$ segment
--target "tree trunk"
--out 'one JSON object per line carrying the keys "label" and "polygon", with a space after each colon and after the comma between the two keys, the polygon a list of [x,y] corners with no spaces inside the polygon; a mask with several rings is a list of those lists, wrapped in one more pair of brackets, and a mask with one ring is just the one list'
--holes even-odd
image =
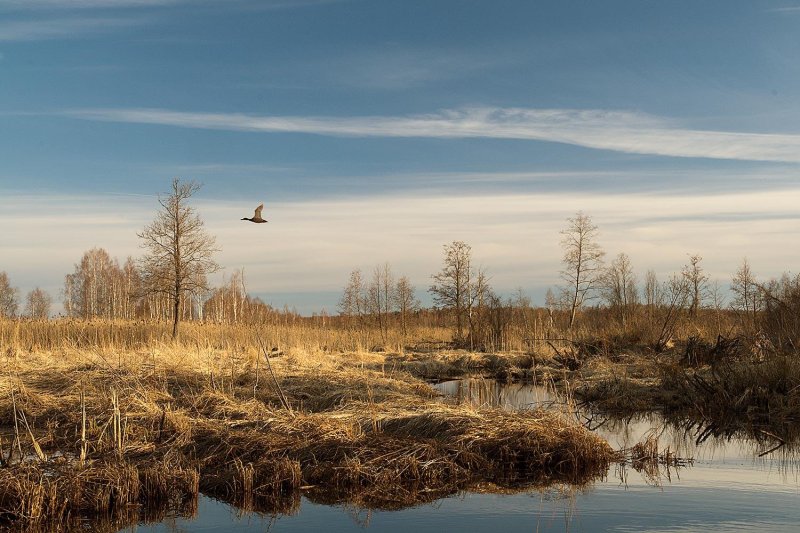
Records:
{"label": "tree trunk", "polygon": [[178,334],[179,312],[180,302],[180,292],[176,292],[174,299],[174,315],[173,320],[172,339],[175,340]]}

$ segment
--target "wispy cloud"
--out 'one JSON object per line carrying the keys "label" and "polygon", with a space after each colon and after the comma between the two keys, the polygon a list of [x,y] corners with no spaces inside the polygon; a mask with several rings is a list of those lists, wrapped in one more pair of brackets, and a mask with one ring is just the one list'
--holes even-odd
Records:
{"label": "wispy cloud", "polygon": [[[51,9],[74,10],[107,9],[141,8],[169,6],[181,4],[208,5],[214,4],[215,0],[0,0],[0,10],[34,10]],[[246,6],[264,10],[275,9],[286,9],[332,3],[344,0],[259,0],[255,1],[241,0],[227,0],[223,3],[228,7],[232,4]]]}
{"label": "wispy cloud", "polygon": [[16,20],[0,22],[0,41],[31,41],[77,37],[92,33],[110,32],[122,27],[138,24],[141,20],[129,18],[107,18],[91,17],[89,18],[59,18],[28,20]]}
{"label": "wispy cloud", "polygon": [[0,9],[26,10],[37,9],[84,9],[117,8],[146,7],[169,5],[181,3],[206,3],[208,0],[3,0],[0,4]]}
{"label": "wispy cloud", "polygon": [[788,6],[784,7],[780,7],[766,10],[770,12],[787,13],[800,13],[800,6]]}
{"label": "wispy cloud", "polygon": [[319,117],[283,116],[260,116],[240,114],[185,112],[161,109],[86,109],[66,111],[64,115],[87,120],[150,124],[191,128],[257,132],[302,133],[333,136],[378,137],[480,138],[521,139],[562,143],[597,149],[636,154],[682,157],[763,161],[800,162],[800,134],[775,134],[701,130],[684,127],[672,120],[637,112],[596,110],[475,107],[414,116]]}

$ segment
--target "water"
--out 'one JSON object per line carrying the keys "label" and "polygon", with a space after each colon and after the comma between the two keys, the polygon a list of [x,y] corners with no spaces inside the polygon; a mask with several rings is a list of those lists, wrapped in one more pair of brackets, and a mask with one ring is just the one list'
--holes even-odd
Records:
{"label": "water", "polygon": [[[243,514],[230,506],[202,496],[195,518],[176,518],[154,525],[142,525],[124,530],[141,532],[278,531],[389,531],[440,532],[449,530],[521,532],[608,531],[690,532],[725,531],[800,531],[800,479],[797,460],[792,452],[782,449],[759,458],[765,446],[742,439],[710,440],[696,445],[694,432],[667,425],[656,414],[629,420],[605,420],[594,417],[589,423],[616,448],[632,446],[648,434],[656,432],[661,451],[668,447],[682,457],[694,457],[693,466],[663,471],[655,479],[628,468],[613,467],[606,478],[583,490],[567,487],[509,495],[465,493],[400,511],[372,511],[344,505],[332,506],[318,504],[302,498],[297,514],[272,517],[255,514]],[[436,385],[442,392],[463,402],[514,409],[548,406],[572,413],[558,403],[559,399],[545,388],[528,385],[502,385],[489,380],[461,380]],[[585,422],[590,413],[578,413],[579,417]]]}

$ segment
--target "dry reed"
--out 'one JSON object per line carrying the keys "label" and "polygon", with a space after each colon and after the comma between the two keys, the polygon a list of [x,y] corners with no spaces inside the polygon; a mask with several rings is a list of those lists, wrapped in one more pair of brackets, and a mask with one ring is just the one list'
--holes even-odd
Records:
{"label": "dry reed", "polygon": [[[0,451],[7,465],[0,468],[0,517],[5,523],[43,526],[73,517],[101,517],[113,522],[159,516],[165,507],[191,513],[199,490],[247,509],[289,513],[297,509],[301,489],[317,497],[395,508],[488,482],[500,487],[533,486],[553,481],[583,483],[605,473],[614,453],[604,440],[557,415],[541,411],[517,413],[449,405],[439,401],[431,387],[397,367],[388,369],[383,354],[349,353],[339,356],[301,349],[285,349],[268,354],[276,379],[268,379],[262,353],[251,342],[228,349],[157,344],[136,349],[98,346],[90,350],[71,347],[9,354],[0,376],[0,427],[7,429]],[[9,429],[24,415],[31,432]],[[46,459],[31,453],[38,445]]]}

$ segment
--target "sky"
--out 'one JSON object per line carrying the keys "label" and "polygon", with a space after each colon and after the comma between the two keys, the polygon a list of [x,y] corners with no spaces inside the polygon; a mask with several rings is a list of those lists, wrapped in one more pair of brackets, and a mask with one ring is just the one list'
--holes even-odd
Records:
{"label": "sky", "polygon": [[[101,247],[120,260],[143,253],[136,233],[151,221],[174,176],[204,184],[191,201],[221,249],[216,258],[225,268],[212,281],[244,268],[248,291],[281,308],[285,303],[306,315],[324,308],[333,313],[350,271],[389,262],[395,275],[408,275],[424,303],[431,304],[426,290],[442,263],[442,246],[457,239],[471,244],[474,261],[486,269],[498,294],[510,294],[520,287],[539,305],[547,288],[560,284],[560,231],[578,210],[592,216],[609,259],[625,251],[641,279],[650,268],[664,279],[698,253],[708,274],[725,287],[745,256],[762,279],[797,270],[800,211],[800,0],[763,1],[389,0],[0,0],[0,268],[24,294],[38,285],[54,295],[58,312],[63,278],[90,248]],[[241,222],[262,201],[269,225]]]}

